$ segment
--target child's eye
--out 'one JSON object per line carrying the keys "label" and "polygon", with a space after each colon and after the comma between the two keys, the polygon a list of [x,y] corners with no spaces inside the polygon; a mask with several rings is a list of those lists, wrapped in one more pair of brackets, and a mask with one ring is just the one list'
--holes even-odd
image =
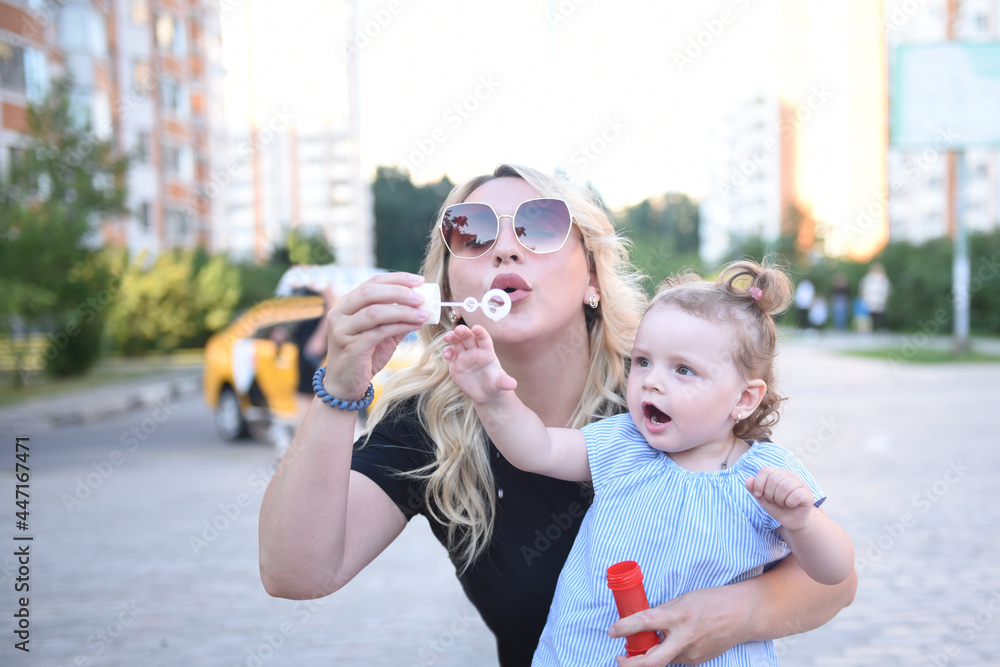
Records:
{"label": "child's eye", "polygon": [[632,362],[638,366],[643,368],[647,367],[651,364],[647,358],[639,357]]}
{"label": "child's eye", "polygon": [[681,375],[695,375],[694,371],[686,366],[682,365],[677,368],[677,373]]}

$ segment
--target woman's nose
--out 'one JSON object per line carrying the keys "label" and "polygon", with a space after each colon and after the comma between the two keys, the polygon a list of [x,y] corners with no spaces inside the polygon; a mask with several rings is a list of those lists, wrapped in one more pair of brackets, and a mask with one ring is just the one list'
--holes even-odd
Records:
{"label": "woman's nose", "polygon": [[509,215],[499,216],[499,227],[497,240],[493,249],[493,255],[495,260],[499,263],[507,261],[516,261],[523,256],[524,248],[516,239],[513,216]]}

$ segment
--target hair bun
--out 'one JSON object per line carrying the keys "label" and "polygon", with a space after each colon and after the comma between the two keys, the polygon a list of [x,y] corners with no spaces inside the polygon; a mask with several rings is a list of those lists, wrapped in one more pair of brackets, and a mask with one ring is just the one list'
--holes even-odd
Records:
{"label": "hair bun", "polygon": [[766,259],[760,264],[751,260],[744,260],[731,263],[724,268],[717,280],[737,292],[744,292],[765,314],[774,317],[785,311],[792,303],[792,283],[786,272],[771,261]]}

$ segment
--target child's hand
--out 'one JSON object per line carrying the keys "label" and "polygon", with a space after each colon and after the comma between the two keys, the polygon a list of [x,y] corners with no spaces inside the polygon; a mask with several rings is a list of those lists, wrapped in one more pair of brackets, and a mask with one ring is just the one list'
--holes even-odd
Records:
{"label": "child's hand", "polygon": [[450,344],[443,349],[443,356],[447,360],[450,373],[456,384],[478,404],[494,400],[502,395],[504,391],[516,389],[516,380],[505,372],[501,366],[493,348],[492,341],[485,329],[477,324],[470,330],[466,325],[459,325],[452,331],[445,334],[444,341]]}
{"label": "child's hand", "polygon": [[789,530],[796,531],[808,525],[813,508],[813,495],[807,484],[794,473],[773,467],[762,467],[755,478],[746,480],[746,486],[769,515]]}

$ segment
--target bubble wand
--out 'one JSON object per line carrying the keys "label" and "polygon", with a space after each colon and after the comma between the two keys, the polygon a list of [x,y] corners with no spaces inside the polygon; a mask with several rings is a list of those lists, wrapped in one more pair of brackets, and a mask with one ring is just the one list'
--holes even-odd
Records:
{"label": "bubble wand", "polygon": [[480,309],[490,320],[497,321],[509,314],[511,307],[511,301],[509,295],[502,289],[490,289],[483,296],[481,301],[470,296],[461,302],[441,302],[440,286],[436,283],[426,283],[414,289],[423,295],[425,300],[423,306],[430,314],[426,324],[439,324],[443,307],[460,307],[470,314]]}

